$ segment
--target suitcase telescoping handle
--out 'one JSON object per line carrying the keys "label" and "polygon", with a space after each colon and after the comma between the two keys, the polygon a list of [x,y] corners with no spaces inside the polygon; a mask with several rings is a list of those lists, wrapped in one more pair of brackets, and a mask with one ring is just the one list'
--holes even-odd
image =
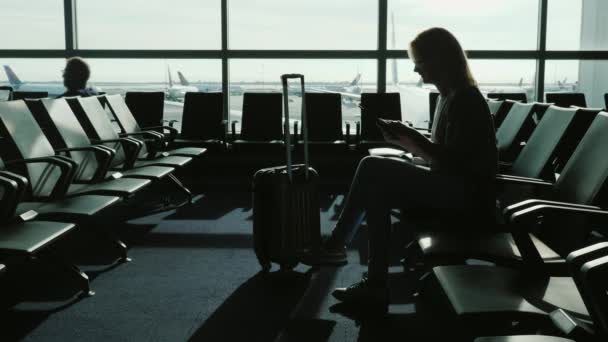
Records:
{"label": "suitcase telescoping handle", "polygon": [[285,120],[284,123],[285,140],[286,147],[287,171],[290,182],[292,179],[292,166],[291,143],[291,139],[289,119],[288,82],[289,79],[300,79],[301,89],[301,96],[302,108],[301,112],[302,118],[302,130],[304,154],[305,178],[309,179],[309,166],[308,143],[308,135],[306,107],[304,77],[302,74],[283,74],[281,76],[283,92],[283,100]]}

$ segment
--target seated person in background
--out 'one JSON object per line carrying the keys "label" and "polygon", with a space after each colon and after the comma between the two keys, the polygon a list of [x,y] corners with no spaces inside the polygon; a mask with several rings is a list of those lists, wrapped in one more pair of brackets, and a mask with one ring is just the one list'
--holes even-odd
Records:
{"label": "seated person in background", "polygon": [[67,89],[67,91],[58,97],[84,96],[84,97],[88,96],[99,95],[95,89],[86,86],[90,76],[90,67],[81,57],[72,57],[67,60],[66,66],[63,72],[64,85]]}
{"label": "seated person in background", "polygon": [[347,304],[381,304],[385,309],[388,304],[388,253],[391,227],[390,209],[406,209],[405,215],[421,210],[439,215],[443,213],[459,215],[493,213],[495,202],[494,180],[497,170],[498,159],[494,126],[487,104],[470,71],[465,53],[456,38],[447,30],[440,28],[432,28],[420,33],[410,44],[410,53],[415,65],[414,71],[419,73],[425,83],[435,84],[441,95],[436,112],[430,140],[414,129],[398,121],[383,121],[378,123],[386,140],[428,161],[431,168],[419,167],[403,159],[386,157],[367,157],[361,160],[347,196],[342,212],[331,235],[323,244],[320,251],[310,253],[311,264],[346,264],[346,245],[350,242],[366,214],[368,225],[369,247],[368,277],[350,287],[335,289],[333,296]]}

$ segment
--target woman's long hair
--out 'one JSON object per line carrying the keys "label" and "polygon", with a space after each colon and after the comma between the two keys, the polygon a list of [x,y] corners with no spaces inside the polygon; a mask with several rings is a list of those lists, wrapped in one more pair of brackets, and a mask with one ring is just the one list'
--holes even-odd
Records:
{"label": "woman's long hair", "polygon": [[470,70],[465,52],[456,38],[446,29],[437,27],[428,29],[418,34],[414,40],[410,43],[410,57],[415,56],[418,60],[427,61],[432,60],[440,70],[442,74],[448,77],[449,81],[454,84],[464,83],[475,86],[477,83]]}

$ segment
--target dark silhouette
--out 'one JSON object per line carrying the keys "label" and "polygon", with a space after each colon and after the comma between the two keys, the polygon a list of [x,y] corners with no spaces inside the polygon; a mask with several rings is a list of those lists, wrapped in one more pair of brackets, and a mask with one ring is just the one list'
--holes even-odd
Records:
{"label": "dark silhouette", "polygon": [[374,304],[386,310],[388,303],[388,255],[390,236],[390,212],[392,208],[402,209],[405,219],[413,214],[465,218],[474,213],[490,218],[494,208],[495,194],[492,186],[497,170],[497,150],[493,122],[486,102],[479,90],[469,68],[465,54],[459,43],[451,33],[441,28],[433,28],[419,34],[410,44],[410,50],[415,66],[414,72],[419,73],[425,83],[434,84],[440,93],[430,139],[399,121],[379,120],[378,125],[387,141],[405,149],[424,160],[425,165],[391,157],[366,157],[360,162],[342,212],[329,239],[325,241],[320,252],[311,262],[341,264],[346,262],[346,244],[350,243],[365,214],[367,216],[369,243],[369,269],[367,277],[348,288],[336,289],[332,294],[339,300],[352,304]]}
{"label": "dark silhouette", "polygon": [[72,57],[67,60],[65,69],[63,71],[64,86],[66,87],[67,91],[58,97],[87,96],[99,95],[95,89],[86,86],[90,76],[90,68],[84,59],[77,57]]}

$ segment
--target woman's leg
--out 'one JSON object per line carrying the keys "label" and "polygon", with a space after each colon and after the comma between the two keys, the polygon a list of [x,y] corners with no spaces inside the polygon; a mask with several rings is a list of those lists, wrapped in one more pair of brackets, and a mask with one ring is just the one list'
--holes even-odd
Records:
{"label": "woman's leg", "polygon": [[366,173],[375,177],[367,176],[365,184],[360,184],[360,190],[363,195],[360,203],[367,214],[369,245],[369,260],[368,279],[347,289],[335,289],[334,296],[343,301],[366,301],[385,302],[387,298],[388,261],[390,234],[390,209],[406,207],[411,211],[418,209],[442,211],[464,210],[471,207],[473,200],[471,188],[460,178],[456,178],[426,170],[415,166],[403,161],[389,158],[369,158],[365,166],[375,171]]}

